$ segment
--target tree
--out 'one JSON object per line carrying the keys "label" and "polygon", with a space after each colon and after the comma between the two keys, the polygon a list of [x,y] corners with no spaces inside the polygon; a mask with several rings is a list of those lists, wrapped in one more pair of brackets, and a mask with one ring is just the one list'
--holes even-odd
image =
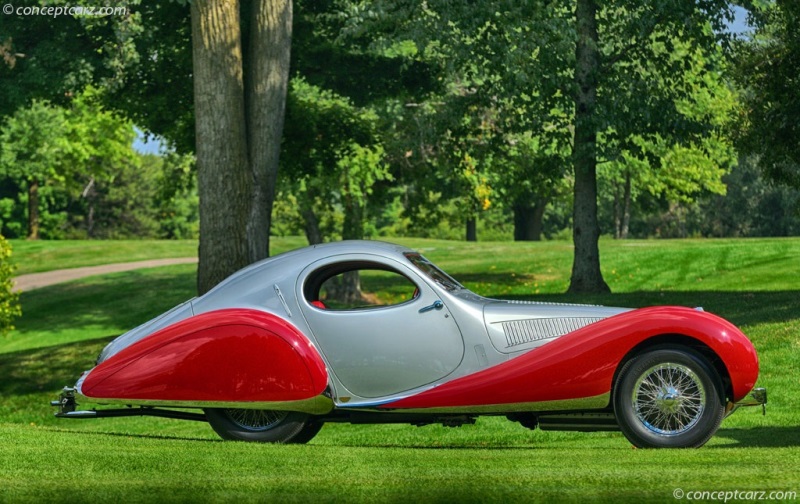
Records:
{"label": "tree", "polygon": [[240,24],[240,6],[237,0],[220,1],[200,0],[191,4],[192,25],[193,69],[198,185],[201,209],[198,279],[198,290],[201,295],[235,271],[253,262],[268,256],[270,220],[277,174],[285,105],[292,29],[292,0],[253,0],[249,7],[250,23],[244,31]]}
{"label": "tree", "polygon": [[752,20],[758,28],[750,40],[740,41],[737,47],[737,81],[743,89],[743,106],[739,123],[745,126],[739,130],[739,142],[745,152],[758,156],[758,163],[771,179],[800,188],[800,126],[797,119],[800,115],[800,26],[800,3],[795,0],[776,0],[764,9],[753,11]]}
{"label": "tree", "polygon": [[[598,174],[602,182],[610,185],[613,204],[615,238],[626,238],[629,230],[631,206],[638,196],[647,193],[653,196],[665,198],[671,204],[691,204],[704,194],[725,194],[725,186],[721,179],[735,163],[735,152],[727,129],[736,106],[736,98],[726,78],[727,69],[721,49],[714,48],[710,50],[692,49],[680,40],[674,40],[670,58],[688,61],[682,80],[685,84],[685,92],[673,99],[674,106],[685,122],[703,123],[705,130],[702,135],[681,139],[672,134],[666,136],[660,133],[633,134],[624,140],[624,149],[619,144],[607,147],[607,151],[618,150],[617,155],[598,166]],[[648,72],[649,78],[658,79],[658,72]]]}
{"label": "tree", "polygon": [[[341,209],[344,218],[340,229],[334,231],[345,239],[362,238],[364,214],[374,183],[391,178],[383,159],[383,149],[377,135],[378,117],[369,107],[357,107],[351,100],[336,93],[311,84],[299,76],[292,79],[288,98],[282,167],[284,188],[296,197],[304,223],[303,227],[310,244],[321,243],[326,237],[319,223],[330,218],[326,214],[334,208]],[[328,238],[333,230],[327,230]]]}
{"label": "tree", "polygon": [[569,161],[569,149],[547,136],[535,136],[531,132],[520,135],[514,135],[509,139],[508,166],[502,170],[503,176],[499,179],[503,185],[501,191],[506,201],[511,201],[514,218],[514,241],[540,241],[543,231],[543,221],[546,208],[553,199],[565,192],[567,181],[563,174]]}
{"label": "tree", "polygon": [[[685,77],[692,60],[671,57],[677,39],[691,48],[715,48],[717,33],[723,33],[724,21],[730,14],[730,7],[725,0],[708,0],[680,3],[661,1],[644,4],[622,0],[606,3],[601,11],[596,0],[576,0],[575,17],[576,34],[574,78],[575,130],[573,165],[575,175],[573,229],[575,252],[569,292],[603,292],[609,290],[600,270],[598,247],[599,229],[597,222],[597,159],[614,157],[613,153],[598,144],[598,134],[603,133],[608,137],[605,146],[625,149],[634,138],[633,134],[658,134],[682,143],[706,136],[709,129],[703,121],[696,121],[682,113],[676,99],[692,85]],[[652,78],[643,79],[642,70]],[[655,84],[656,89],[640,89]]]}
{"label": "tree", "polygon": [[0,153],[0,178],[8,178],[18,180],[27,193],[27,237],[34,240],[40,237],[40,189],[43,185],[53,182],[65,183],[67,176],[65,171],[71,167],[67,160],[74,150],[73,146],[68,139],[69,134],[67,121],[63,110],[42,101],[34,101],[31,107],[19,110],[5,122],[0,139],[2,146]]}
{"label": "tree", "polygon": [[[33,100],[44,100],[54,105],[65,106],[90,83],[103,87],[112,87],[118,85],[135,55],[131,50],[133,37],[140,28],[140,17],[134,8],[129,14],[125,16],[84,16],[8,15],[0,16],[0,56],[4,60],[0,65],[0,118],[10,117],[18,108],[30,106]],[[92,1],[83,4],[97,4]]]}
{"label": "tree", "polygon": [[[390,25],[396,37],[407,37],[415,41],[421,54],[441,63],[447,83],[462,90],[464,95],[481,103],[484,110],[495,109],[500,118],[498,130],[505,134],[531,134],[542,139],[540,145],[549,147],[554,161],[569,148],[573,180],[573,240],[576,245],[569,292],[601,292],[609,290],[600,271],[598,240],[600,232],[597,219],[597,164],[620,158],[622,151],[637,152],[633,145],[636,135],[658,135],[672,143],[688,144],[705,136],[712,130],[705,123],[683,114],[677,100],[695,85],[703,86],[703,82],[689,82],[684,78],[691,65],[691,50],[686,58],[672,57],[677,40],[690,48],[715,48],[730,10],[727,0],[702,0],[694,2],[659,0],[653,2],[578,0],[507,2],[451,2],[444,0],[429,0],[425,2],[364,2],[354,11],[362,26],[385,26],[378,39],[385,43]],[[715,71],[710,63],[706,70]]]}

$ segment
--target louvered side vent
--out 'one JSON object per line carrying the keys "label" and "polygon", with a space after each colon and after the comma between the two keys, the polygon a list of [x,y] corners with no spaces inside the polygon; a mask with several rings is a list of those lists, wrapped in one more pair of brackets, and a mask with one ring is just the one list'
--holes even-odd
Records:
{"label": "louvered side vent", "polygon": [[602,318],[553,318],[521,320],[502,322],[502,326],[507,342],[507,348],[538,340],[560,336],[574,331],[592,323],[602,320]]}

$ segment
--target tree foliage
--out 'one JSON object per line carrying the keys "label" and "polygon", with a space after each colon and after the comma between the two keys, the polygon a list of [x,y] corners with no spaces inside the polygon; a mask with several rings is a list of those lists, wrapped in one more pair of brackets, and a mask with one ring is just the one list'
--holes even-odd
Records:
{"label": "tree foliage", "polygon": [[63,184],[72,177],[67,172],[73,168],[72,158],[81,158],[81,151],[69,138],[71,133],[63,110],[41,101],[34,101],[31,107],[19,110],[5,122],[0,139],[2,146],[0,153],[0,177],[13,180],[27,194],[27,236],[31,239],[39,239],[40,213],[40,187],[55,184]]}
{"label": "tree foliage", "polygon": [[98,90],[90,88],[71,101],[70,107],[58,107],[42,101],[34,101],[30,107],[20,109],[5,121],[0,132],[0,217],[5,235],[52,238],[75,237],[105,238],[139,236],[196,236],[196,208],[191,202],[194,189],[193,163],[191,157],[168,153],[163,157],[138,155],[132,148],[134,129],[129,121],[104,108]]}
{"label": "tree foliage", "polygon": [[743,90],[742,111],[739,143],[743,150],[759,157],[759,164],[770,178],[800,188],[800,124],[797,119],[800,115],[800,14],[800,4],[795,0],[775,0],[763,9],[754,11],[752,19],[757,28],[751,39],[739,43],[737,47],[737,79]]}
{"label": "tree foliage", "polygon": [[19,302],[19,294],[13,291],[13,286],[12,277],[14,270],[11,260],[12,250],[10,245],[4,237],[0,234],[0,336],[4,336],[8,331],[13,330],[13,320],[21,315],[21,308]]}

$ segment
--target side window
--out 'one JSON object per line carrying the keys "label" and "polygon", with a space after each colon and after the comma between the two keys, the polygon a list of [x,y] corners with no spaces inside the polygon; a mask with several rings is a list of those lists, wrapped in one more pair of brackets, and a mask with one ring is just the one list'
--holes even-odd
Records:
{"label": "side window", "polygon": [[311,274],[304,288],[304,293],[309,303],[320,309],[335,310],[359,310],[383,307],[401,304],[411,300],[418,294],[417,286],[406,276],[379,263],[361,262],[349,262],[326,266]]}

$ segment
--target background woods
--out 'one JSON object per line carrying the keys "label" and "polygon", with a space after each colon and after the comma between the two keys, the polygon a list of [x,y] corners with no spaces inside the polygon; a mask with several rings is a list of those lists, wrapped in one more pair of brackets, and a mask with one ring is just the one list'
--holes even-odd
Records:
{"label": "background woods", "polygon": [[[749,32],[736,37],[730,33],[734,5],[722,0],[676,3],[578,0],[456,3],[434,0],[290,2],[244,0],[223,2],[129,2],[127,15],[98,17],[3,16],[0,20],[0,117],[0,216],[2,234],[10,238],[200,237],[199,289],[202,293],[235,269],[268,255],[270,235],[305,235],[310,243],[344,238],[409,236],[477,240],[571,239],[575,245],[571,292],[605,291],[596,241],[604,234],[615,238],[784,235],[797,233],[798,167],[797,5],[788,1],[749,3]],[[143,155],[131,146],[136,135],[157,135],[162,152]]]}

